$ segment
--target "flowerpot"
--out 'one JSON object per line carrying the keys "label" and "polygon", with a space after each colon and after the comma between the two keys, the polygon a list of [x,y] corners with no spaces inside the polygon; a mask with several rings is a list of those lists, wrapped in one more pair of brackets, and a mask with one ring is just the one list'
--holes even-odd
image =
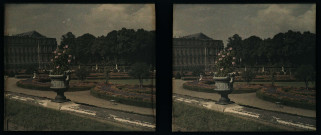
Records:
{"label": "flowerpot", "polygon": [[230,101],[229,97],[228,99],[228,94],[232,93],[233,89],[234,76],[231,74],[230,74],[226,77],[213,77],[214,83],[215,81],[215,87],[217,88],[213,89],[221,95],[221,97],[217,103],[215,104],[219,104],[224,105],[234,103],[233,101]]}
{"label": "flowerpot", "polygon": [[53,102],[57,102],[60,103],[69,101],[71,100],[69,100],[64,96],[64,92],[68,90],[69,88],[69,76],[68,79],[66,74],[62,74],[64,75],[49,75],[49,76],[51,80],[51,84],[50,88],[57,93],[57,95],[53,101]]}

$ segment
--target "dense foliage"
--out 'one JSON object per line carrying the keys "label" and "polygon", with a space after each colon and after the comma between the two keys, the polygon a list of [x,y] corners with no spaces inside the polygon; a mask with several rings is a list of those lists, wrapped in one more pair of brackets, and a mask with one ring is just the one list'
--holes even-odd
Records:
{"label": "dense foliage", "polygon": [[295,77],[300,80],[305,82],[306,88],[308,91],[308,86],[309,82],[313,83],[314,82],[316,78],[316,74],[314,69],[313,66],[309,65],[301,65],[301,66],[297,68],[295,73]]}
{"label": "dense foliage", "polygon": [[84,68],[79,68],[81,69],[77,69],[75,73],[77,77],[79,80],[83,80],[87,78],[86,77],[89,75],[89,71]]}
{"label": "dense foliage", "polygon": [[227,76],[228,73],[230,73],[234,72],[235,68],[236,61],[235,52],[232,47],[229,47],[222,51],[221,51],[217,54],[217,58],[215,62],[215,66],[217,69],[217,74],[214,76],[223,77]]}
{"label": "dense foliage", "polygon": [[143,79],[147,79],[150,76],[149,67],[147,64],[143,63],[136,63],[132,65],[131,69],[128,74],[139,80],[140,84],[140,87],[144,86],[143,85]]}
{"label": "dense foliage", "polygon": [[54,52],[53,51],[54,56],[51,60],[51,65],[52,73],[50,74],[59,75],[60,75],[64,73],[65,71],[70,70],[72,56],[68,45],[59,45]]}
{"label": "dense foliage", "polygon": [[112,83],[104,84],[106,83],[101,83],[95,86],[95,88],[91,89],[90,93],[94,96],[100,98],[107,100],[113,100],[116,102],[124,104],[139,106],[144,107],[154,107],[156,98],[155,94],[156,92],[154,86],[150,85],[144,85],[144,88],[139,87],[141,86],[136,85],[110,84]]}
{"label": "dense foliage", "polygon": [[273,102],[280,102],[284,105],[296,107],[308,109],[315,110],[316,104],[315,94],[316,94],[315,88],[312,89],[314,90],[306,90],[305,88],[301,87],[291,87],[287,86],[289,87],[264,87],[260,90],[256,92],[256,96],[259,98]]}
{"label": "dense foliage", "polygon": [[255,77],[256,76],[254,72],[250,70],[246,70],[248,71],[244,71],[242,74],[242,76],[243,80],[247,82],[248,85]]}
{"label": "dense foliage", "polygon": [[314,33],[306,32],[300,33],[302,32],[297,32],[289,30],[288,32],[276,34],[273,38],[263,39],[256,36],[252,36],[243,40],[240,36],[236,34],[229,38],[228,41],[227,47],[233,47],[236,51],[236,57],[238,58],[238,62],[240,62],[241,66],[261,66],[259,65],[268,66],[284,66],[297,67],[303,64],[314,64],[311,66],[315,66],[315,58],[316,40],[316,36]]}
{"label": "dense foliage", "polygon": [[109,32],[106,36],[102,35],[103,36],[96,37],[88,33],[81,36],[77,37],[70,32],[62,36],[61,40],[61,45],[69,45],[72,51],[71,52],[74,57],[76,64],[89,64],[106,63],[114,65],[116,64],[121,65],[130,65],[137,62],[143,62],[155,66],[155,31],[147,31],[143,29],[136,30],[123,28],[117,31],[116,30]]}

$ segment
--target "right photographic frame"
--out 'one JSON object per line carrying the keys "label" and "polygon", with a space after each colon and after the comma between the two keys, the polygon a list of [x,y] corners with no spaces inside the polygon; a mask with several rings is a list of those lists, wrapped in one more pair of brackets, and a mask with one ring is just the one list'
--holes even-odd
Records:
{"label": "right photographic frame", "polygon": [[207,132],[230,131],[234,132],[245,131],[316,131],[316,3],[295,4],[173,4],[173,64],[172,79],[173,85],[172,132]]}

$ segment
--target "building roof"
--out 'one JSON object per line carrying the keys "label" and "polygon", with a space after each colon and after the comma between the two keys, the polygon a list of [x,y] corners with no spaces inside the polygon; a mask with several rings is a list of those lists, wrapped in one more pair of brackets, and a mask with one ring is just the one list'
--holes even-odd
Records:
{"label": "building roof", "polygon": [[195,33],[197,34],[193,34],[182,37],[182,38],[189,39],[194,39],[209,40],[213,40],[213,39],[209,37],[202,33]]}
{"label": "building roof", "polygon": [[31,32],[27,32],[19,34],[13,35],[14,36],[19,37],[23,37],[38,38],[45,38],[47,37],[43,35],[36,31],[29,31]]}

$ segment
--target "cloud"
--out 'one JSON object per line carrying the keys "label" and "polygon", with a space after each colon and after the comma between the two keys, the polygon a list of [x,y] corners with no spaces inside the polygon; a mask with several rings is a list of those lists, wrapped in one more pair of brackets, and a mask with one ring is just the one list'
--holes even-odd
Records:
{"label": "cloud", "polygon": [[[119,4],[117,5],[101,5],[96,8],[93,8],[89,14],[83,16],[85,19],[85,24],[87,27],[87,31],[97,31],[103,29],[106,31],[109,30],[109,31],[114,30],[120,29],[124,27],[129,28],[136,29],[143,28],[149,30],[155,30],[155,14],[154,5],[143,5],[141,8],[141,5],[135,5]],[[106,33],[99,33],[102,34],[108,34]],[[101,25],[96,25],[99,24]]]}
{"label": "cloud", "polygon": [[11,34],[9,35],[35,30],[48,37],[55,37],[60,43],[60,37],[67,32],[71,32],[77,36],[80,36],[86,33],[90,33],[96,36],[106,35],[109,32],[113,30],[118,30],[124,27],[135,29],[142,28],[148,30],[155,30],[155,9],[154,4],[80,4],[5,4],[5,34]]}
{"label": "cloud", "polygon": [[264,9],[258,11],[256,16],[247,18],[252,27],[250,27],[252,33],[257,35],[266,37],[270,37],[280,32],[285,32],[291,29],[291,30],[300,31],[308,31],[316,33],[315,32],[315,17],[316,19],[315,12],[315,5],[312,5],[310,9],[300,15],[296,15],[295,16],[294,11],[301,7],[297,5],[291,5],[287,6],[283,5],[271,5]]}
{"label": "cloud", "polygon": [[287,32],[288,30],[301,31],[309,31],[315,33],[315,23],[316,15],[315,4],[178,4],[174,5],[173,24],[173,36],[177,37],[195,33],[202,32],[210,37],[214,39],[223,40],[225,45],[228,38],[235,34],[239,34],[244,39],[254,35],[264,38],[272,37],[276,34],[282,32]]}

